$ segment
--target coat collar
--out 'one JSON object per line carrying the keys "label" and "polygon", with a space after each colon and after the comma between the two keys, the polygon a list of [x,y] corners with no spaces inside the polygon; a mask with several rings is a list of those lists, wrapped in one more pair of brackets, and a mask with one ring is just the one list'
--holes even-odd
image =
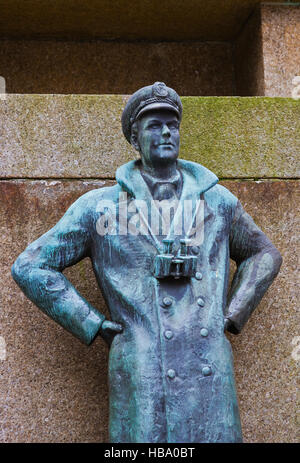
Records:
{"label": "coat collar", "polygon": [[[203,166],[186,160],[177,160],[178,167],[181,171],[183,180],[182,191],[179,201],[191,200],[194,201],[199,199],[201,194],[213,187],[218,181],[217,176]],[[153,198],[147,185],[140,172],[141,160],[136,160],[123,165],[117,170],[116,177],[118,184],[132,197],[136,200],[143,200],[148,204]],[[140,214],[150,233],[150,234],[143,237],[151,241],[160,254],[163,252],[163,247],[153,232],[147,218],[136,206]],[[174,228],[178,220],[180,220],[180,211],[178,207],[169,229],[167,238],[175,238],[174,233]],[[197,205],[196,209],[189,219],[191,226],[197,213]],[[179,242],[177,238],[177,249]]]}
{"label": "coat collar", "polygon": [[[197,197],[215,185],[218,181],[218,177],[213,173],[202,165],[189,161],[179,159],[177,162],[178,168],[181,170],[183,179],[183,186],[180,200],[191,199]],[[119,185],[132,196],[136,199],[140,199],[149,200],[150,192],[140,172],[141,160],[133,160],[119,167],[116,172],[116,179]]]}

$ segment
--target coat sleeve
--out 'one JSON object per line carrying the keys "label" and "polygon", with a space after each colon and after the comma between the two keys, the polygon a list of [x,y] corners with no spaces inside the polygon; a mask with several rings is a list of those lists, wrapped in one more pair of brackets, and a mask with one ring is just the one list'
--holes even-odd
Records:
{"label": "coat sleeve", "polygon": [[84,195],[73,204],[62,218],[53,228],[31,244],[26,249],[16,260],[12,268],[12,275],[14,279],[29,299],[37,305],[40,309],[86,344],[90,344],[98,332],[105,318],[82,297],[62,273],[65,268],[75,264],[90,254],[90,241],[89,222]]}
{"label": "coat sleeve", "polygon": [[233,279],[228,298],[226,313],[226,318],[230,320],[227,326],[227,330],[235,334],[239,333],[271,284],[278,273],[282,262],[280,253],[267,237],[254,222],[252,218],[245,212],[240,202],[238,201],[231,229],[230,240],[230,257],[237,263],[237,268]]}

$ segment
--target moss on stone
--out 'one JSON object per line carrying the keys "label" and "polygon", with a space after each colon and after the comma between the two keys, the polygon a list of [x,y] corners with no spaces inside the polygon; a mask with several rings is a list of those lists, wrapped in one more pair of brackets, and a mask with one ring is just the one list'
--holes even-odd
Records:
{"label": "moss on stone", "polygon": [[184,115],[181,128],[182,133],[181,156],[190,160],[201,163],[222,177],[295,177],[299,175],[300,125],[300,103],[292,99],[253,97],[246,98],[234,97],[204,97],[200,98],[188,97],[183,97]]}
{"label": "moss on stone", "polygon": [[[113,178],[118,166],[139,156],[126,141],[121,130],[121,114],[128,97],[123,95],[8,95],[6,100],[0,106],[0,116],[3,123],[3,132],[0,143],[0,171],[2,177],[51,178]],[[236,97],[183,97],[183,118],[181,128],[181,140],[180,157],[203,164],[222,178],[241,178],[245,177],[258,178],[268,177],[275,178],[294,178],[299,176],[300,126],[300,102],[292,99],[255,97],[244,98]]]}

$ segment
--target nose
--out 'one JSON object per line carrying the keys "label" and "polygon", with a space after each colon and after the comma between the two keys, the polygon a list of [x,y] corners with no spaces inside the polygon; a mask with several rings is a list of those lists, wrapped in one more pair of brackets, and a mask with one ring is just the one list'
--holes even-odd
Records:
{"label": "nose", "polygon": [[162,136],[167,137],[171,136],[170,135],[170,131],[168,126],[166,125],[168,124],[164,124],[162,130]]}

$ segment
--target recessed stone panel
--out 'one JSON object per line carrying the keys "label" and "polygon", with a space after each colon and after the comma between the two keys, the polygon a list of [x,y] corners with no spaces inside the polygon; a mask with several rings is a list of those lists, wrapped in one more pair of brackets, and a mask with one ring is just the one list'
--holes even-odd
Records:
{"label": "recessed stone panel", "polygon": [[2,40],[0,48],[0,74],[6,79],[6,93],[63,94],[131,94],[139,88],[157,81],[164,81],[177,90],[180,95],[213,96],[233,96],[233,76],[232,43],[192,42],[115,42],[99,41],[87,42],[23,40],[25,41]]}
{"label": "recessed stone panel", "polygon": [[[93,39],[98,38],[114,40],[229,40],[235,37],[241,27],[253,9],[262,0],[186,0],[182,2],[175,0],[132,0],[128,3],[122,0],[70,0],[66,2],[62,0],[27,0],[25,5],[23,0],[16,0],[11,2],[0,0],[0,28],[2,37],[23,38],[44,38]],[[272,0],[278,3],[282,0]]]}
{"label": "recessed stone panel", "polygon": [[240,96],[265,96],[264,58],[263,53],[263,47],[261,27],[261,9],[257,8],[244,25],[234,44],[234,61],[236,80],[236,94]]}

